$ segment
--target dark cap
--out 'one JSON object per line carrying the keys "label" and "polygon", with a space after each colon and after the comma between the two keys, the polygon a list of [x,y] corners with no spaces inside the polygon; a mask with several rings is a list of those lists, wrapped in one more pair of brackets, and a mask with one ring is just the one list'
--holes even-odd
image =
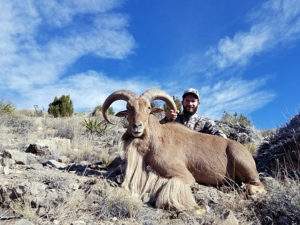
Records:
{"label": "dark cap", "polygon": [[185,91],[184,92],[183,96],[182,97],[184,98],[186,94],[191,94],[195,95],[198,99],[199,101],[199,95],[197,90],[193,88],[190,88]]}

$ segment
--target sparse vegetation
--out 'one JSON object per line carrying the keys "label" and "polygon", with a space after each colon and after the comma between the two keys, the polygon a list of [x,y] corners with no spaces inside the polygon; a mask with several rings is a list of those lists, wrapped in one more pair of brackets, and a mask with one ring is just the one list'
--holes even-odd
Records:
{"label": "sparse vegetation", "polygon": [[89,117],[88,119],[84,119],[82,123],[82,124],[85,128],[87,133],[91,134],[104,135],[107,130],[108,126],[107,122],[103,120],[101,121],[97,120],[99,119],[94,119]]}
{"label": "sparse vegetation", "polygon": [[54,116],[55,117],[69,117],[73,115],[73,105],[72,100],[71,100],[69,95],[65,96],[66,95],[62,95],[59,99],[56,97],[55,97],[53,102],[49,104],[48,113]]}
{"label": "sparse vegetation", "polygon": [[15,111],[14,104],[10,102],[7,102],[1,99],[0,100],[0,115],[3,114],[9,114],[9,115],[13,113]]}
{"label": "sparse vegetation", "polygon": [[300,184],[298,179],[294,180],[287,177],[285,177],[284,181],[281,181],[280,178],[276,180],[274,179],[268,179],[267,183],[269,191],[268,195],[256,202],[251,204],[256,210],[257,215],[263,224],[300,224],[300,194]]}
{"label": "sparse vegetation", "polygon": [[295,178],[300,177],[300,113],[292,118],[288,124],[277,129],[276,132],[268,136],[268,141],[260,145],[256,158],[257,163],[257,167],[263,172],[269,175],[276,176],[279,172],[280,176]]}
{"label": "sparse vegetation", "polygon": [[[13,215],[10,220],[4,221],[8,224],[14,224],[22,218],[37,224],[76,224],[76,221],[82,221],[86,224],[159,224],[163,225],[178,224],[222,224],[228,213],[237,219],[240,224],[252,225],[287,224],[300,224],[300,195],[300,181],[295,174],[293,178],[288,174],[297,172],[297,163],[295,155],[298,151],[300,140],[298,139],[296,126],[298,122],[292,128],[293,135],[289,136],[287,131],[289,127],[277,132],[277,138],[273,137],[261,153],[264,157],[260,159],[260,165],[268,163],[267,157],[281,165],[286,172],[283,174],[278,171],[279,167],[271,167],[274,177],[268,177],[264,174],[264,184],[268,192],[267,196],[257,196],[253,199],[247,197],[243,186],[233,187],[229,184],[218,187],[203,186],[197,183],[192,189],[198,203],[203,203],[209,207],[210,213],[202,217],[197,217],[184,212],[166,211],[157,209],[151,205],[144,204],[141,200],[134,198],[120,186],[123,174],[114,167],[110,170],[108,166],[118,156],[122,158],[121,136],[124,130],[120,122],[106,130],[102,135],[97,135],[97,131],[91,135],[89,130],[95,130],[96,124],[101,123],[100,119],[89,117],[83,114],[77,114],[72,117],[56,118],[45,115],[41,118],[33,112],[29,113],[16,111],[12,117],[5,114],[0,115],[0,175],[1,183],[0,187],[1,207],[6,210],[1,216]],[[24,152],[30,143],[35,143],[35,141],[41,145],[41,149],[48,149],[49,155],[39,156]],[[49,160],[61,160],[68,167],[60,169],[42,165]],[[256,147],[254,143],[249,142],[247,147],[250,151]],[[279,156],[284,156],[283,152],[291,154],[283,160]],[[92,128],[86,129],[85,124],[89,124],[89,118]],[[17,149],[20,153],[17,158],[13,154]],[[23,156],[28,160],[21,160]],[[268,155],[267,150],[272,150]]]}
{"label": "sparse vegetation", "polygon": [[34,105],[35,116],[40,117],[41,117],[45,114],[43,112],[44,110],[43,109],[39,109],[39,106],[38,105]]}
{"label": "sparse vegetation", "polygon": [[236,123],[240,123],[239,124],[244,126],[247,127],[251,126],[251,121],[246,117],[241,114],[240,114],[238,118],[238,114],[236,112],[232,115],[231,115],[225,111],[224,112],[224,113],[221,119],[222,122]]}
{"label": "sparse vegetation", "polygon": [[255,155],[257,150],[257,145],[256,144],[252,142],[249,142],[245,144],[245,146],[249,151],[252,155]]}
{"label": "sparse vegetation", "polygon": [[[102,114],[102,105],[98,105],[98,107],[97,105],[93,111],[92,110],[91,116],[101,116]],[[109,115],[114,115],[115,113],[112,107],[109,107],[107,111]]]}

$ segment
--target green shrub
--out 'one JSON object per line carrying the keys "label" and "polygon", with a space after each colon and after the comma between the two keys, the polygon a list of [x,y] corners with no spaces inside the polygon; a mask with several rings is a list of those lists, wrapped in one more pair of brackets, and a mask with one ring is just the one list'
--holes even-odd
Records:
{"label": "green shrub", "polygon": [[55,97],[53,102],[49,104],[48,113],[53,115],[55,117],[69,117],[73,115],[73,105],[69,95],[65,96],[66,95],[62,95],[59,99],[56,97]]}
{"label": "green shrub", "polygon": [[246,117],[241,114],[240,114],[238,118],[238,114],[236,112],[232,115],[231,115],[225,111],[224,112],[224,113],[221,119],[222,122],[239,123],[239,124],[244,126],[246,127],[250,127],[251,125],[251,121]]}
{"label": "green shrub", "polygon": [[[102,115],[102,105],[98,105],[98,107],[97,105],[91,114],[93,116],[98,116]],[[109,107],[107,111],[108,114],[110,115],[114,115],[115,113],[112,107]]]}
{"label": "green shrub", "polygon": [[12,103],[8,103],[1,99],[0,100],[0,114],[11,114],[15,111],[14,104]]}
{"label": "green shrub", "polygon": [[[177,97],[173,95],[173,99],[176,105],[177,109],[179,112],[180,113],[182,113],[182,106],[181,102],[178,97]],[[163,104],[165,105],[163,106],[165,114],[167,114],[167,113],[169,109],[168,105],[167,104]]]}
{"label": "green shrub", "polygon": [[104,135],[107,130],[108,126],[106,122],[104,120],[100,121],[97,119],[88,118],[88,121],[86,118],[82,123],[82,124],[85,128],[87,133],[93,134],[95,133],[99,135]]}

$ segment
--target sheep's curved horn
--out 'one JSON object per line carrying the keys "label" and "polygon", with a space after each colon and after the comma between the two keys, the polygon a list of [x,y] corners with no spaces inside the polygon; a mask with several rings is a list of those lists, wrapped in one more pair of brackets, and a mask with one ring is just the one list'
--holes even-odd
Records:
{"label": "sheep's curved horn", "polygon": [[177,111],[177,108],[175,103],[172,97],[166,93],[167,92],[157,89],[149,89],[140,96],[146,99],[151,103],[154,100],[161,100],[165,101],[170,108],[176,111]]}
{"label": "sheep's curved horn", "polygon": [[123,100],[127,102],[130,99],[134,97],[137,97],[137,95],[133,92],[129,90],[119,90],[112,93],[112,94],[107,97],[102,106],[102,113],[105,120],[110,123],[113,124],[108,118],[107,115],[107,110],[113,102],[119,100]]}

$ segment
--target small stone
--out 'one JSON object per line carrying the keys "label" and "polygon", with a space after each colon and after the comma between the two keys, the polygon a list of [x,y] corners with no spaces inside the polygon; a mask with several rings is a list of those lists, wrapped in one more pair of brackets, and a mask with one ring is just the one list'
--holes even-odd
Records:
{"label": "small stone", "polygon": [[46,154],[42,151],[40,146],[36,144],[30,144],[26,150],[24,151],[27,153],[31,153],[37,155],[42,155]]}
{"label": "small stone", "polygon": [[75,221],[70,224],[74,225],[86,225],[86,223],[84,221],[78,220],[79,221]]}
{"label": "small stone", "polygon": [[63,163],[61,163],[55,160],[50,160],[46,162],[45,165],[47,166],[54,167],[58,169],[61,169],[66,168],[67,165]]}
{"label": "small stone", "polygon": [[66,156],[61,156],[58,160],[58,162],[68,164],[70,161],[70,159]]}
{"label": "small stone", "polygon": [[55,225],[60,225],[60,222],[58,220],[54,220],[53,223]]}
{"label": "small stone", "polygon": [[8,166],[4,166],[6,167],[3,167],[3,172],[5,175],[9,175],[11,170],[10,169]]}
{"label": "small stone", "polygon": [[27,164],[27,154],[23,152],[16,150],[5,150],[3,153],[2,166],[4,162],[5,161],[9,161],[13,160],[14,164],[19,164],[23,165]]}
{"label": "small stone", "polygon": [[222,223],[220,224],[225,225],[237,225],[239,224],[238,221],[234,215],[232,211],[229,210],[227,211],[222,215],[221,220],[222,218]]}
{"label": "small stone", "polygon": [[22,219],[14,223],[14,225],[33,225],[35,224],[30,221],[26,219]]}

